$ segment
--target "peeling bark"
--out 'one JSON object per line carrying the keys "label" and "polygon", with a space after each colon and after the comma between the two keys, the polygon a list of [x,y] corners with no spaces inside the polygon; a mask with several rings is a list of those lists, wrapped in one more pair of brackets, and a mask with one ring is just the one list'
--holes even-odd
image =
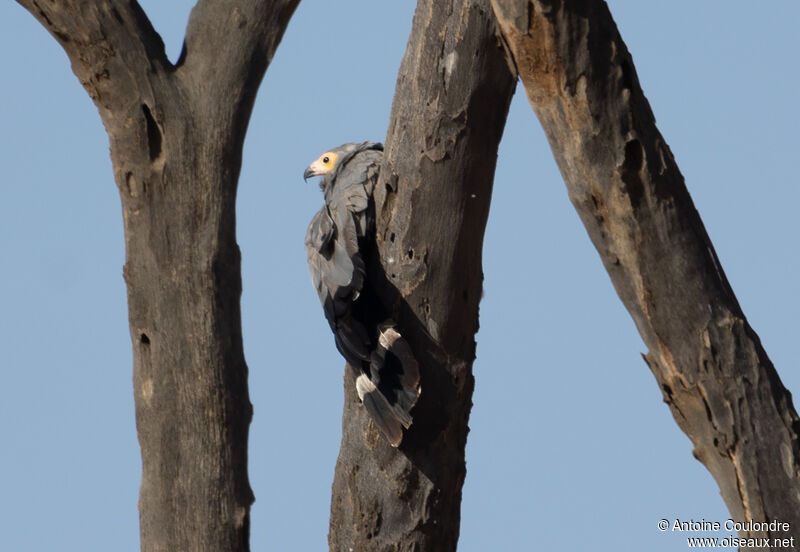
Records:
{"label": "peeling bark", "polygon": [[420,362],[422,395],[414,413],[414,422],[398,449],[392,449],[371,422],[357,399],[350,373],[346,373],[342,444],[335,475],[329,541],[331,551],[456,550],[459,528],[461,491],[465,475],[464,452],[473,385],[472,367],[482,285],[481,250],[499,144],[515,82],[496,34],[496,24],[488,0],[419,1],[409,42],[399,73],[385,153],[375,197],[379,263],[373,263],[370,279],[380,283],[381,293]]}
{"label": "peeling bark", "polygon": [[800,538],[800,424],[788,391],[783,386],[757,335],[750,327],[729,284],[671,152],[656,126],[654,116],[640,87],[632,60],[604,2],[585,0],[492,0],[492,5],[530,101],[543,126],[573,202],[615,286],[649,350],[645,357],[678,424],[694,443],[694,454],[714,476],[732,516],[738,521],[775,519],[792,524],[790,532],[743,532],[742,537]]}
{"label": "peeling bark", "polygon": [[193,9],[188,25],[184,51],[176,66],[167,60],[162,42],[136,1],[115,0],[50,2],[19,0],[50,32],[67,52],[74,72],[96,105],[109,136],[114,174],[122,202],[126,250],[125,266],[133,356],[137,429],[142,452],[143,474],[139,503],[141,550],[248,551],[249,511],[253,498],[247,475],[247,435],[252,411],[247,388],[247,370],[242,349],[240,313],[240,254],[236,243],[234,204],[244,136],[257,89],[298,0],[236,2],[232,0],[202,1]]}

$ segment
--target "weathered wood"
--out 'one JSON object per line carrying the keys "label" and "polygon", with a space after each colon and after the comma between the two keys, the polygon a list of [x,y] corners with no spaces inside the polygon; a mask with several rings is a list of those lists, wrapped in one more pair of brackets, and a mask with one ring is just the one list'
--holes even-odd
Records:
{"label": "weathered wood", "polygon": [[376,191],[378,250],[382,264],[368,276],[382,283],[382,293],[420,362],[422,395],[414,413],[414,422],[398,450],[391,447],[371,422],[357,399],[351,375],[346,373],[342,444],[334,480],[329,543],[331,551],[455,550],[459,531],[461,490],[465,475],[464,451],[473,385],[472,366],[482,285],[481,251],[499,143],[515,82],[496,34],[496,24],[488,0],[419,1],[406,53],[400,68],[382,167]]}
{"label": "weathered wood", "polygon": [[122,201],[126,248],[125,279],[127,283],[130,328],[133,350],[137,429],[142,452],[143,472],[139,506],[141,550],[245,551],[249,549],[249,509],[253,499],[247,476],[247,437],[251,414],[240,322],[240,254],[236,243],[234,206],[244,135],[258,86],[298,0],[200,1],[189,19],[185,50],[175,67],[166,59],[163,43],[136,2],[120,0],[50,2],[19,0],[56,38],[70,58],[73,70],[97,106],[109,137],[114,174]]}
{"label": "weathered wood", "polygon": [[743,536],[800,537],[800,425],[792,401],[735,298],[669,148],[656,127],[651,109],[640,87],[632,61],[605,3],[598,0],[492,0],[492,4],[532,105],[543,126],[573,202],[619,294],[649,349],[646,359],[677,422],[694,443],[694,455],[705,464],[715,478],[732,516],[739,521],[778,519],[791,524],[791,532],[743,532]]}

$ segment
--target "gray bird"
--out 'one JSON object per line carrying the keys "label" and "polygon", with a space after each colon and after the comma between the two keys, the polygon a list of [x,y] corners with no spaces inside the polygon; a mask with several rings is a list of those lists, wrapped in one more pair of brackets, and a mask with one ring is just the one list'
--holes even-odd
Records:
{"label": "gray bird", "polygon": [[356,374],[356,391],[366,409],[392,446],[398,446],[403,438],[403,427],[407,429],[412,423],[411,411],[420,394],[418,364],[407,342],[402,336],[368,281],[368,265],[373,262],[375,233],[373,192],[383,153],[383,145],[373,142],[348,143],[324,153],[305,170],[303,179],[321,175],[320,187],[324,194],[324,204],[311,220],[305,238],[305,244],[311,279],[335,338],[336,347]]}

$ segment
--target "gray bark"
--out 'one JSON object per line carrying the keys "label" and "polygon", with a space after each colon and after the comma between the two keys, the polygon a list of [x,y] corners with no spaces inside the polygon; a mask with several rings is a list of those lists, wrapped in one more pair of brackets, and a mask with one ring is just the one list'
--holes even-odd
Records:
{"label": "gray bark", "polygon": [[598,0],[492,0],[493,8],[532,105],[546,133],[574,205],[602,259],[614,285],[649,350],[645,357],[678,424],[694,443],[694,454],[712,474],[734,519],[790,522],[791,532],[746,532],[741,536],[800,537],[800,423],[788,393],[737,302],[667,144],[656,127],[654,116],[640,87],[632,61],[605,3]]}
{"label": "gray bark", "polygon": [[122,199],[126,252],[125,266],[133,356],[137,429],[142,453],[143,473],[139,504],[141,550],[248,551],[249,511],[253,498],[247,475],[247,437],[251,414],[240,322],[240,254],[236,243],[234,204],[244,136],[257,89],[298,0],[199,1],[188,22],[184,54],[175,66],[166,59],[163,43],[136,2],[117,0],[52,2],[19,0],[48,30],[67,52],[74,72],[96,105],[109,136],[114,175]]}
{"label": "gray bark", "polygon": [[488,0],[419,1],[406,53],[400,68],[380,178],[376,188],[377,246],[382,266],[372,266],[369,277],[380,283],[381,293],[420,362],[422,396],[413,412],[414,421],[398,450],[390,447],[359,404],[350,373],[346,371],[342,445],[334,477],[329,543],[331,551],[456,550],[459,529],[461,490],[465,475],[464,452],[473,385],[472,366],[483,277],[481,263],[483,235],[490,202],[497,151],[516,78],[510,70],[496,34],[496,24]]}

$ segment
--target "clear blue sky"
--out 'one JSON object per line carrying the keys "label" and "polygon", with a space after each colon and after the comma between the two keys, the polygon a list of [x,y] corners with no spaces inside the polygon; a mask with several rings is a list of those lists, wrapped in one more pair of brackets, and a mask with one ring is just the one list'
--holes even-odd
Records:
{"label": "clear blue sky", "polygon": [[[569,201],[540,127],[519,88],[514,100],[501,149],[485,246],[485,284],[462,512],[460,552],[495,550],[683,550],[684,537],[656,530],[661,518],[725,520],[728,516],[714,480],[692,456],[690,441],[677,427],[640,353],[646,351]],[[111,170],[107,139],[95,108],[71,71],[65,54],[43,28],[15,2],[0,3],[0,165],[0,314],[0,551],[138,551],[137,499],[141,468],[134,421],[131,353],[122,270],[124,255],[121,209]],[[413,2],[302,1],[262,85],[247,136],[238,200],[238,237],[243,256],[243,328],[255,415],[250,434],[250,477],[257,500],[252,509],[252,550],[325,550],[331,486],[340,437],[343,367],[309,281],[302,242],[306,225],[322,199],[315,184],[302,182],[302,170],[325,149],[352,140],[384,140],[397,71],[411,24]],[[780,0],[759,7],[749,2],[716,0],[664,2],[616,1],[610,6],[635,62],[639,77],[742,306],[789,389],[800,390],[796,349],[800,252],[798,248],[798,74],[800,3]],[[192,1],[142,2],[175,60]],[[297,408],[289,384],[300,380],[319,405],[311,411]]]}

